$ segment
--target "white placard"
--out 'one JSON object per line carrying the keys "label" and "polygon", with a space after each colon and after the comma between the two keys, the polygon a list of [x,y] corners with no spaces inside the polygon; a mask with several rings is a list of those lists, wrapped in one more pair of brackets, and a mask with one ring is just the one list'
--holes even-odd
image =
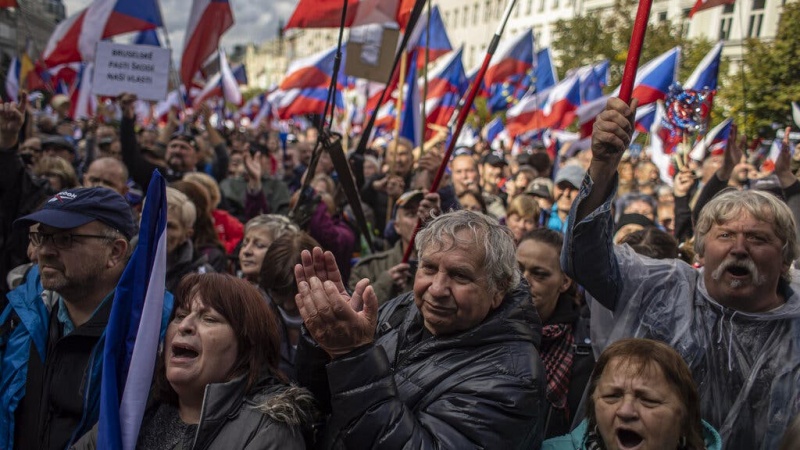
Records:
{"label": "white placard", "polygon": [[92,93],[99,95],[115,96],[124,93],[134,93],[142,100],[162,101],[166,99],[169,78],[170,56],[171,50],[154,46],[140,45],[128,45],[102,41],[97,46]]}

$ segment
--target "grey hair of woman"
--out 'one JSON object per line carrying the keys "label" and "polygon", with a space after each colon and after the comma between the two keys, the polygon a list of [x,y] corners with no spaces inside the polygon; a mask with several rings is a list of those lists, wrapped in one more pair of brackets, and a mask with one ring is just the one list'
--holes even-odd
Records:
{"label": "grey hair of woman", "polygon": [[271,236],[273,241],[289,232],[299,232],[299,227],[286,216],[275,214],[261,214],[250,219],[245,225],[244,234],[255,228],[264,228],[268,230]]}
{"label": "grey hair of woman", "polygon": [[[701,211],[696,226],[695,252],[699,255],[704,255],[705,239],[713,225],[720,225],[740,217],[744,211],[758,220],[771,224],[776,237],[784,244],[782,253],[784,265],[787,269],[798,256],[796,229],[796,221],[790,209],[782,200],[767,192],[756,190],[747,190],[741,191],[732,189],[723,191],[706,204]],[[788,270],[784,270],[783,278],[789,281],[791,276]]]}
{"label": "grey hair of woman", "polygon": [[[447,250],[458,246],[477,247],[482,249],[483,260],[479,266],[486,269],[490,286],[497,292],[506,293],[519,284],[521,276],[516,258],[516,250],[513,235],[507,227],[501,226],[497,220],[487,215],[467,210],[457,210],[438,216],[426,225],[416,236],[416,251],[420,258],[424,257],[426,251],[438,251]],[[456,238],[457,234],[464,230],[471,231],[472,239],[464,239],[463,236]]]}

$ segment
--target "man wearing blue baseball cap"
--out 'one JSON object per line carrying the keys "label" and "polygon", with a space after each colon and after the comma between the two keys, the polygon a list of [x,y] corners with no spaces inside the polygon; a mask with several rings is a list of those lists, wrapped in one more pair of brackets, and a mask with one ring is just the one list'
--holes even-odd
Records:
{"label": "man wearing blue baseball cap", "polygon": [[[37,211],[16,220],[13,227],[27,229],[39,263],[29,273],[26,283],[8,294],[8,305],[0,317],[0,380],[5,388],[0,394],[0,449],[63,449],[91,428],[98,419],[100,378],[105,330],[110,312],[115,288],[127,262],[131,239],[136,229],[130,208],[123,197],[109,188],[94,187],[62,191],[52,197]],[[41,300],[42,288],[56,293],[58,298],[50,306]]]}

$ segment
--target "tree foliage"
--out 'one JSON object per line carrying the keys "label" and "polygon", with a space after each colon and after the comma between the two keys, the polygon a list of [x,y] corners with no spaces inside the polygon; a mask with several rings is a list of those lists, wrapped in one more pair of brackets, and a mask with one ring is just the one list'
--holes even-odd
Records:
{"label": "tree foliage", "polygon": [[771,41],[767,41],[751,39],[746,42],[741,68],[732,75],[729,84],[724,91],[720,91],[720,103],[729,117],[733,117],[740,128],[750,137],[772,138],[775,134],[775,130],[792,124],[790,101],[800,101],[800,38],[800,3],[794,2],[784,4],[775,39]]}
{"label": "tree foliage", "polygon": [[[567,20],[559,20],[554,27],[553,49],[558,53],[558,72],[561,77],[569,70],[605,59],[610,60],[610,86],[615,87],[620,83],[625,62],[627,58],[637,4],[636,0],[616,0],[614,7],[601,13],[594,12]],[[651,21],[648,26],[640,60],[641,65],[676,46],[682,46],[682,62],[679,73],[679,80],[685,80],[697,64],[712,47],[712,43],[706,40],[688,39],[683,38],[683,23],[674,24],[670,21],[656,22]]]}

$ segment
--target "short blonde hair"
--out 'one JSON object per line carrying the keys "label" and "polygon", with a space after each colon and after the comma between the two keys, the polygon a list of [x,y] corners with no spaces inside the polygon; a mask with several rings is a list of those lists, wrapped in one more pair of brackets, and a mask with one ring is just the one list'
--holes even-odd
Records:
{"label": "short blonde hair", "polygon": [[217,208],[221,201],[221,192],[218,184],[216,180],[208,174],[201,172],[191,172],[183,176],[184,180],[198,184],[206,190],[208,194],[210,202],[209,204],[212,210],[213,209]]}
{"label": "short blonde hair", "polygon": [[172,187],[166,187],[166,196],[168,208],[168,214],[177,214],[177,217],[186,228],[193,228],[197,215],[195,204],[182,192]]}
{"label": "short blonde hair", "polygon": [[62,189],[69,189],[78,187],[78,179],[75,170],[72,165],[61,157],[49,156],[43,156],[39,161],[35,170],[36,175],[43,176],[53,175],[59,177],[63,184]]}

